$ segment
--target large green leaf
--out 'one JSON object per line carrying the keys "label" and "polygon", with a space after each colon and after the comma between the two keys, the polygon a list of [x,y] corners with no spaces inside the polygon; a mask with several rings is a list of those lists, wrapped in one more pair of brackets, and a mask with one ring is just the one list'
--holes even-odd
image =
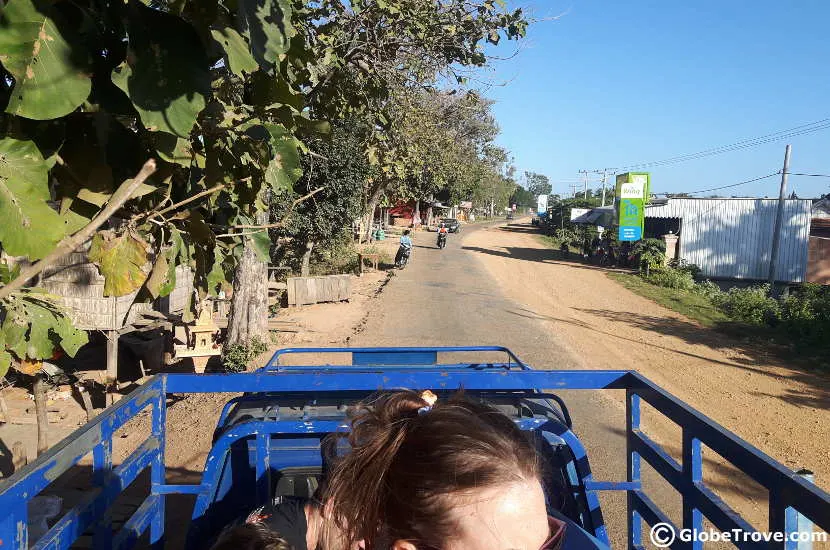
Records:
{"label": "large green leaf", "polygon": [[51,252],[64,235],[63,223],[58,213],[46,203],[50,198],[48,186],[48,165],[33,142],[7,138],[0,141],[0,221],[0,243],[8,254],[16,256],[27,256],[31,259],[39,259]]}
{"label": "large green leaf", "polygon": [[12,357],[10,353],[6,351],[4,345],[2,332],[0,332],[0,378],[4,377],[7,373],[10,367],[12,361]]}
{"label": "large green leaf", "polygon": [[78,41],[73,39],[71,47],[64,36],[65,28],[59,28],[50,16],[52,12],[51,2],[27,0],[9,0],[2,12],[3,27],[0,33],[0,62],[14,76],[15,84],[6,111],[29,119],[44,120],[58,118],[71,113],[88,98],[91,88],[91,81],[87,71],[72,60],[83,59],[86,55]]}
{"label": "large green leaf", "polygon": [[131,293],[142,286],[147,277],[148,265],[147,243],[131,232],[127,232],[120,235],[105,231],[97,234],[93,239],[89,255],[89,259],[97,264],[105,279],[104,290],[104,296],[123,296]]}
{"label": "large green leaf", "polygon": [[25,336],[28,330],[28,325],[24,317],[16,310],[7,311],[7,315],[0,329],[4,336],[6,350],[13,352],[19,358],[25,358],[27,345]]}
{"label": "large green leaf", "polygon": [[297,33],[291,22],[291,0],[238,0],[238,27],[242,35],[248,39],[251,45],[251,52],[260,66],[267,69],[280,59],[289,49],[291,40]]}
{"label": "large green leaf", "polygon": [[88,334],[84,331],[74,327],[70,319],[61,313],[56,318],[56,322],[52,329],[60,339],[60,346],[70,357],[74,357],[79,349],[88,342]]}
{"label": "large green leaf", "polygon": [[25,291],[20,293],[14,293],[5,303],[7,316],[0,330],[0,371],[8,367],[14,356],[30,368],[36,367],[36,362],[53,357],[56,348],[62,348],[69,356],[74,356],[82,345],[86,344],[88,340],[86,332],[76,329],[70,320],[58,305],[55,297],[44,293],[36,293],[32,291]]}
{"label": "large green leaf", "polygon": [[211,33],[213,37],[222,47],[225,52],[226,62],[230,71],[239,76],[243,76],[247,73],[252,73],[258,69],[259,65],[250,52],[250,47],[245,39],[235,29],[228,27],[224,27],[218,30],[212,30]]}
{"label": "large green leaf", "polygon": [[220,245],[214,248],[213,261],[211,269],[208,273],[206,279],[209,294],[213,296],[217,295],[219,286],[229,281],[225,263],[227,257],[225,252]]}
{"label": "large green leaf", "polygon": [[284,126],[275,124],[265,124],[264,126],[271,137],[270,142],[273,156],[266,169],[265,180],[274,191],[290,191],[303,173],[300,161],[299,142]]}
{"label": "large green leaf", "polygon": [[203,46],[195,30],[182,19],[134,2],[130,4],[128,23],[130,38],[127,61],[112,71],[112,81],[127,94],[138,112],[144,126],[151,131],[163,131],[182,138],[188,137],[196,121],[197,115],[205,108],[205,99],[210,87],[209,63]]}
{"label": "large green leaf", "polygon": [[31,302],[26,306],[27,320],[30,324],[30,328],[28,337],[26,355],[30,359],[37,360],[51,358],[54,353],[55,345],[50,336],[50,330],[55,326],[56,318],[52,310],[39,303]]}
{"label": "large green leaf", "polygon": [[188,262],[188,250],[182,238],[181,234],[178,230],[172,229],[170,243],[161,251],[151,272],[146,282],[146,286],[153,298],[168,296],[174,290],[176,283],[176,270],[177,266]]}
{"label": "large green leaf", "polygon": [[186,138],[182,138],[166,132],[151,132],[151,138],[155,147],[158,152],[160,157],[169,162],[178,164],[186,167],[190,166],[194,158],[194,154],[190,140]]}
{"label": "large green leaf", "polygon": [[266,228],[261,230],[251,230],[254,231],[250,236],[250,241],[257,255],[260,260],[266,262],[270,261],[270,251],[272,243],[269,232]]}

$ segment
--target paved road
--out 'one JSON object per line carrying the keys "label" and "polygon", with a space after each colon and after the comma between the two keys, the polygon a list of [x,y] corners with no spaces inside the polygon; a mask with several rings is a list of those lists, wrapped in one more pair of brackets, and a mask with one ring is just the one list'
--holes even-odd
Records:
{"label": "paved road", "polygon": [[[363,331],[351,339],[351,345],[502,345],[510,348],[523,360],[538,369],[576,369],[576,363],[557,336],[544,329],[538,321],[520,315],[524,307],[504,297],[497,284],[480,265],[475,253],[461,249],[464,236],[473,231],[481,231],[482,227],[466,226],[459,235],[451,234],[445,250],[435,248],[435,234],[417,233],[410,264],[390,281],[379,300],[377,309],[371,312]],[[625,426],[624,411],[617,400],[598,392],[561,392],[571,412],[577,433],[586,443],[596,479],[623,480],[625,475],[624,441],[622,435]],[[624,547],[625,525],[622,509],[624,497],[614,496],[603,499],[603,507],[615,547]]]}

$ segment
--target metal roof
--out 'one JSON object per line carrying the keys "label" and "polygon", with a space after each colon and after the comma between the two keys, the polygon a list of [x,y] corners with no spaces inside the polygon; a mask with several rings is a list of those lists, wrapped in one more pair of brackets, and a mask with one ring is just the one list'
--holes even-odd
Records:
{"label": "metal roof", "polygon": [[[767,279],[773,231],[779,199],[716,199],[670,198],[665,205],[649,207],[645,210],[646,218],[681,218],[679,256],[701,267],[703,276],[719,278]],[[812,200],[806,199],[786,199],[784,203],[784,215],[780,241],[779,264],[776,270],[776,280],[800,283],[805,280]]]}

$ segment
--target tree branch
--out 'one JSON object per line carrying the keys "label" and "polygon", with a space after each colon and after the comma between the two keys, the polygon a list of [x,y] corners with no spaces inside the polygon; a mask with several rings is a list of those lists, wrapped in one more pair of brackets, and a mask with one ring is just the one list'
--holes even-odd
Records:
{"label": "tree branch", "polygon": [[279,222],[263,225],[252,225],[248,224],[228,226],[225,226],[230,229],[253,229],[257,231],[239,233],[231,233],[219,234],[214,237],[218,238],[242,236],[259,233],[264,230],[283,227],[285,223],[292,213],[296,206],[312,197],[325,189],[325,185],[316,189],[303,196],[298,198],[292,202],[288,209]]}
{"label": "tree branch", "polygon": [[219,184],[211,188],[198,193],[181,201],[159,211],[158,212],[152,211],[148,213],[140,215],[134,219],[137,221],[147,218],[153,218],[161,216],[167,213],[199,199],[226,188],[225,184]]}
{"label": "tree branch", "polygon": [[134,192],[157,170],[155,160],[149,159],[134,178],[123,183],[110,198],[105,207],[84,227],[72,235],[63,239],[52,252],[42,259],[21,271],[17,277],[6,285],[0,288],[0,300],[6,298],[13,292],[23,287],[25,283],[42,272],[62,257],[75,250],[84,243],[127,201],[131,198]]}

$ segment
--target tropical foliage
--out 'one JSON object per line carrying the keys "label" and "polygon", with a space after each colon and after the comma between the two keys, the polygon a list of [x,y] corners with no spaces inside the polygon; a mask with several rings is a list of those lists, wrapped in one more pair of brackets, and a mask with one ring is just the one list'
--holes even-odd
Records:
{"label": "tropical foliage", "polygon": [[[82,237],[92,237],[89,255],[106,279],[105,294],[156,298],[168,294],[175,285],[176,265],[186,265],[194,271],[198,300],[228,284],[242,264],[268,260],[272,244],[267,230],[283,226],[305,191],[317,183],[312,175],[298,185],[319,140],[341,121],[360,117],[367,129],[358,148],[377,175],[364,181],[361,204],[367,212],[387,191],[421,193],[452,185],[458,196],[475,194],[478,180],[493,188],[505,160],[493,160],[483,148],[495,124],[476,130],[461,146],[437,158],[422,145],[438,131],[425,122],[412,120],[408,106],[446,115],[470,109],[478,115],[446,122],[457,137],[464,127],[460,119],[485,122],[486,102],[472,95],[436,91],[438,83],[465,83],[466,69],[487,65],[484,44],[523,37],[527,22],[521,10],[508,10],[497,0],[356,0],[347,4],[338,0],[78,0],[71,2],[8,0],[0,21],[0,213],[0,244],[4,253],[24,264],[44,259],[18,277],[8,267],[0,292],[0,375],[11,365],[51,357],[58,348],[71,355],[82,341],[52,300],[22,287],[59,252],[75,249]],[[464,175],[445,171],[463,158],[482,160]],[[340,191],[329,178],[330,191],[317,201],[338,202]],[[321,234],[323,225],[303,230],[299,224],[289,231]],[[308,207],[307,216],[331,215]]]}

